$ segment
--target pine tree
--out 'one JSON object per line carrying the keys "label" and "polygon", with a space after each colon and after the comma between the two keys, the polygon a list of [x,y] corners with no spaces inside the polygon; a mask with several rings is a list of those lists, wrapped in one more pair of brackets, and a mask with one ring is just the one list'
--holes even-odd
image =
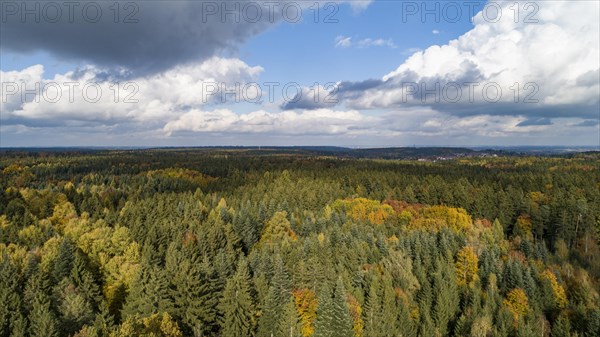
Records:
{"label": "pine tree", "polygon": [[440,334],[442,335],[446,335],[448,331],[448,324],[454,319],[459,307],[459,297],[454,270],[454,266],[450,266],[447,262],[441,259],[437,261],[437,271],[433,277],[433,291],[435,296],[433,306],[433,317]]}
{"label": "pine tree", "polygon": [[344,284],[341,277],[339,277],[334,291],[333,298],[333,314],[334,322],[333,320],[334,337],[339,337],[352,336],[352,321],[349,312],[347,300],[347,296]]}
{"label": "pine tree", "polygon": [[288,337],[296,337],[301,336],[302,327],[298,313],[297,309],[294,302],[294,299],[291,295],[284,305],[281,316],[281,320],[279,326],[279,331],[277,336]]}
{"label": "pine tree", "polygon": [[[343,282],[340,276],[334,289],[332,297],[330,292],[324,289],[319,299],[319,303],[317,309],[317,317],[315,327],[315,337],[345,337],[353,335],[352,324],[352,320],[350,316],[347,300],[347,296]],[[365,333],[368,337],[368,332]]]}
{"label": "pine tree", "polygon": [[33,303],[32,310],[29,315],[29,319],[30,325],[29,330],[32,337],[59,337],[58,322],[55,316],[51,311],[50,300],[40,293],[35,299]]}
{"label": "pine tree", "polygon": [[11,261],[11,260],[7,254],[1,258],[0,265],[0,336],[7,336],[12,328],[11,327],[12,323],[19,317],[21,316],[22,306],[20,279],[21,279],[17,269]]}
{"label": "pine tree", "polygon": [[169,281],[161,268],[148,265],[148,263],[143,263],[136,279],[133,284],[124,307],[123,312],[124,318],[138,314],[142,317],[149,316],[154,313],[167,311],[172,308],[172,299],[170,298]]}
{"label": "pine tree", "polygon": [[571,325],[568,317],[566,314],[562,313],[558,317],[552,326],[551,336],[554,337],[570,337],[571,335]]}
{"label": "pine tree", "polygon": [[379,273],[373,273],[371,279],[364,310],[364,315],[365,329],[364,327],[365,336],[370,336],[377,337],[379,334],[379,327],[381,319],[381,308],[380,287],[380,280]]}
{"label": "pine tree", "polygon": [[67,238],[63,238],[59,246],[58,254],[57,254],[52,271],[52,276],[55,282],[59,282],[65,277],[69,276],[73,267],[73,263],[75,258],[75,248],[71,240]]}
{"label": "pine tree", "polygon": [[331,296],[330,290],[324,286],[321,291],[318,300],[317,312],[315,324],[315,332],[314,337],[333,337],[334,332],[332,327],[333,313],[333,302]]}
{"label": "pine tree", "polygon": [[219,306],[222,313],[223,319],[221,324],[222,330],[222,336],[227,337],[241,337],[252,336],[254,332],[254,306],[251,294],[250,281],[250,276],[246,260],[242,258],[239,262],[236,274],[228,280],[223,294],[223,298]]}
{"label": "pine tree", "polygon": [[258,331],[258,337],[266,336],[264,337],[277,336],[278,331],[281,331],[281,313],[291,294],[290,290],[291,286],[291,282],[284,264],[280,256],[276,255],[274,259],[274,265],[272,281],[262,307],[262,314],[259,320]]}
{"label": "pine tree", "polygon": [[192,260],[185,258],[181,258],[172,263],[168,258],[166,266],[170,281],[170,296],[173,300],[173,306],[172,313],[175,318],[182,322],[182,330],[188,334],[192,331],[205,334],[218,328],[219,316],[219,312],[218,305],[220,300],[222,287],[220,285],[220,281],[219,276],[207,258],[200,263],[196,263]]}

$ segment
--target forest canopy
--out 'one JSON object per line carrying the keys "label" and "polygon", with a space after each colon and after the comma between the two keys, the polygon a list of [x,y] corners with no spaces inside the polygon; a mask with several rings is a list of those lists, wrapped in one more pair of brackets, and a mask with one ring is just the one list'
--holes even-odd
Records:
{"label": "forest canopy", "polygon": [[408,160],[342,157],[326,152],[266,152],[240,150],[159,149],[151,150],[3,152],[0,162],[0,336],[81,337],[169,336],[284,337],[509,336],[600,337],[600,154],[586,153],[568,156],[472,156],[441,160]]}

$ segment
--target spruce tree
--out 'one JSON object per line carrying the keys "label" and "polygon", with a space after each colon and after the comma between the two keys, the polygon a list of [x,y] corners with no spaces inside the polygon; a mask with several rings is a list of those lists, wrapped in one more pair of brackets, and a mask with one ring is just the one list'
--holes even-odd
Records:
{"label": "spruce tree", "polygon": [[386,270],[381,278],[380,287],[381,309],[381,322],[379,330],[382,336],[389,335],[397,336],[397,331],[395,331],[398,312],[396,305],[396,296],[392,282],[391,275]]}
{"label": "spruce tree", "polygon": [[52,271],[52,275],[54,282],[58,283],[65,277],[69,276],[73,267],[73,263],[75,258],[75,248],[71,240],[67,238],[63,238],[59,246],[58,254],[57,254]]}
{"label": "spruce tree", "polygon": [[29,328],[30,336],[35,337],[58,337],[59,335],[58,322],[51,308],[50,300],[42,294],[38,294],[34,300],[29,317],[30,326]]}
{"label": "spruce tree", "polygon": [[277,332],[281,330],[279,326],[280,316],[283,306],[280,293],[275,286],[270,286],[266,297],[262,306],[261,315],[258,323],[258,337],[270,337],[277,336]]}
{"label": "spruce tree", "polygon": [[186,258],[181,258],[172,263],[167,258],[167,271],[170,281],[170,296],[173,301],[172,313],[175,318],[183,323],[181,328],[184,332],[189,334],[193,331],[207,333],[218,328],[219,316],[218,306],[221,294],[221,288],[219,278],[211,263],[206,259],[200,263],[194,261]]}
{"label": "spruce tree", "polygon": [[571,335],[571,325],[569,319],[567,315],[563,313],[564,314],[560,314],[552,326],[551,337],[570,337]]}
{"label": "spruce tree", "polygon": [[22,308],[22,304],[20,280],[18,270],[11,261],[6,253],[1,259],[0,264],[0,336],[7,336],[11,328],[11,324],[17,317],[21,315]]}
{"label": "spruce tree", "polygon": [[[334,314],[333,313],[333,302],[330,289],[326,287],[323,287],[319,295],[318,302],[316,318],[315,323],[315,330],[314,337],[332,337],[334,332],[333,331],[332,322]],[[365,333],[368,335],[368,332]]]}
{"label": "spruce tree", "polygon": [[162,268],[149,266],[148,263],[142,263],[141,269],[138,276],[134,282],[129,294],[125,305],[123,309],[123,314],[124,318],[138,314],[142,317],[150,316],[151,314],[161,312],[168,312],[172,307],[172,301],[170,297],[169,282]]}
{"label": "spruce tree", "polygon": [[239,262],[237,270],[234,276],[228,280],[223,294],[223,298],[219,306],[222,313],[223,319],[221,323],[223,337],[241,337],[252,336],[254,331],[254,306],[251,294],[250,281],[250,276],[246,260],[242,258]]}
{"label": "spruce tree", "polygon": [[[344,337],[353,336],[352,323],[347,302],[347,296],[343,282],[340,276],[337,282],[332,295],[330,291],[324,289],[319,299],[319,303],[317,309],[317,317],[315,325],[315,337]],[[364,335],[368,335],[367,331]]]}
{"label": "spruce tree", "polygon": [[17,337],[21,337],[26,335],[27,333],[27,323],[25,318],[23,314],[19,313],[15,313],[17,314],[14,314],[10,323],[10,334],[3,334],[3,336]]}
{"label": "spruce tree", "polygon": [[344,284],[341,277],[339,277],[334,291],[333,298],[333,311],[334,317],[333,326],[334,332],[333,337],[339,337],[352,336],[352,321],[349,312],[347,301],[347,296]]}
{"label": "spruce tree", "polygon": [[301,336],[301,332],[302,328],[299,315],[292,296],[291,295],[284,305],[283,308],[277,336],[288,337],[294,337]]}
{"label": "spruce tree", "polygon": [[381,319],[381,309],[380,286],[380,276],[377,272],[372,275],[368,292],[365,305],[364,314],[365,329],[364,330],[366,336],[370,336],[377,337],[379,333],[379,327]]}
{"label": "spruce tree", "polygon": [[459,307],[459,297],[454,270],[454,266],[450,266],[445,260],[441,259],[437,261],[437,271],[433,277],[433,291],[435,296],[432,310],[435,323],[441,335],[446,335],[448,331],[448,324],[454,319]]}

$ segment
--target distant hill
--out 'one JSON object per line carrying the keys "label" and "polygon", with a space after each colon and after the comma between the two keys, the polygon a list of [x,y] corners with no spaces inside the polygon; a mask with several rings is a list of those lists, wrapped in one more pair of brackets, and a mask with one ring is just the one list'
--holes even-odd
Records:
{"label": "distant hill", "polygon": [[400,147],[378,148],[355,148],[331,146],[225,146],[210,147],[205,147],[59,147],[46,147],[0,148],[0,153],[16,155],[21,154],[40,154],[65,155],[77,153],[82,154],[97,152],[124,151],[142,152],[146,151],[153,152],[167,151],[172,152],[192,152],[203,155],[227,155],[248,156],[283,155],[316,156],[332,156],[342,158],[386,159],[407,160],[445,160],[466,157],[511,156],[525,156],[529,155],[544,156],[570,156],[578,153],[599,151],[598,147],[588,146],[571,147],[551,146],[473,147]]}

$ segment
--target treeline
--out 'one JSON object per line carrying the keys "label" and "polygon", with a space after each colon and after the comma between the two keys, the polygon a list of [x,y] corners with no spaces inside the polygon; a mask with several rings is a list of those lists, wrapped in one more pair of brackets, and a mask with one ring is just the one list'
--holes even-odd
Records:
{"label": "treeline", "polygon": [[363,160],[295,155],[248,156],[241,151],[184,151],[151,150],[9,155],[0,164],[0,336],[240,336],[281,337],[488,336],[600,336],[600,156],[592,154],[563,158],[526,157],[474,158],[437,162]]}

